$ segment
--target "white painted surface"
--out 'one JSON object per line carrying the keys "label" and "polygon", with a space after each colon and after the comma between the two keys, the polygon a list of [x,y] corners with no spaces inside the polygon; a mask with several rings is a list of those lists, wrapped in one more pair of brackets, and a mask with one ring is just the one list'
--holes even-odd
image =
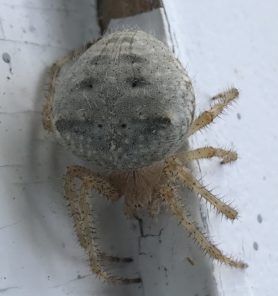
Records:
{"label": "white painted surface", "polygon": [[278,295],[278,255],[277,248],[278,226],[277,220],[278,214],[278,131],[277,127],[278,95],[277,79],[278,75],[278,1],[239,1],[225,1],[221,0],[203,1],[164,0],[172,31],[175,36],[177,53],[192,77],[197,97],[197,112],[208,106],[210,96],[232,85],[240,89],[240,99],[224,116],[208,129],[193,139],[193,146],[198,147],[205,144],[236,148],[240,157],[236,163],[229,166],[219,166],[217,161],[201,161],[200,165],[204,182],[233,203],[240,210],[240,219],[233,224],[217,216],[209,210],[208,220],[210,231],[214,240],[219,242],[222,249],[230,253],[236,254],[248,262],[249,268],[244,272],[233,270],[216,264],[214,272],[218,286],[219,295],[233,296],[237,295],[272,296]]}
{"label": "white painted surface", "polygon": [[[11,63],[5,63],[2,58],[0,65],[1,73],[1,129],[2,141],[0,157],[1,163],[1,182],[0,235],[1,239],[0,250],[1,266],[0,273],[0,292],[10,295],[98,295],[158,295],[162,296],[172,294],[178,295],[213,294],[213,278],[211,272],[211,263],[195,248],[182,229],[177,225],[177,221],[167,215],[161,215],[157,221],[144,220],[144,237],[140,237],[138,225],[131,221],[126,222],[120,203],[116,206],[107,204],[99,197],[98,212],[100,217],[101,241],[114,255],[133,256],[136,262],[127,268],[111,266],[112,271],[118,274],[125,273],[133,276],[137,270],[143,278],[144,284],[125,287],[120,286],[114,287],[103,284],[91,274],[86,257],[77,242],[63,196],[62,179],[66,165],[80,163],[45,134],[41,125],[41,109],[46,71],[51,64],[70,50],[79,46],[98,35],[93,7],[89,1],[83,1],[80,6],[76,1],[37,2],[19,0],[12,3],[1,0],[0,4],[1,30],[0,51],[10,55]],[[165,19],[160,9],[146,14],[113,23],[143,28],[166,42],[169,37],[164,25]],[[192,203],[192,209],[198,217],[198,203]],[[196,262],[193,268],[186,259],[187,255]]]}
{"label": "white painted surface", "polygon": [[[142,287],[112,287],[102,284],[90,271],[86,256],[77,241],[63,196],[63,176],[66,166],[78,161],[58,145],[43,131],[41,121],[41,110],[47,69],[54,62],[70,51],[97,37],[99,33],[96,18],[95,2],[90,0],[72,1],[57,0],[47,1],[14,0],[10,1],[0,0],[0,131],[1,135],[0,158],[0,195],[1,199],[0,216],[0,294],[19,296],[41,295],[46,296],[81,295],[142,295]],[[115,251],[116,255],[130,255],[129,250],[137,246],[136,238],[126,242],[131,226],[123,222],[125,217],[119,216],[115,219],[114,206],[98,204],[99,214],[106,214],[102,229],[104,233],[107,227],[120,227],[117,240],[111,231],[107,242],[113,241],[119,247]],[[7,53],[10,57],[11,63],[4,62],[8,60]],[[114,244],[110,244],[106,247],[111,249]],[[131,275],[135,268],[131,265]],[[120,203],[116,208],[119,213]],[[121,266],[122,271],[126,270]]]}

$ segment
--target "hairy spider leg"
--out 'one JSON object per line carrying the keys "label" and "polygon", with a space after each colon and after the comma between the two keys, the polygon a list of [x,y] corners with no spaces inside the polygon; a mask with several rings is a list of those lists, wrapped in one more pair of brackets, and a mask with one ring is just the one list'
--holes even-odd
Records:
{"label": "hairy spider leg", "polygon": [[[133,260],[129,257],[121,258],[107,255],[103,252],[101,252],[95,241],[95,237],[96,231],[94,227],[93,211],[88,200],[91,191],[95,190],[104,196],[109,200],[114,201],[118,200],[120,197],[116,190],[104,179],[96,175],[91,171],[83,167],[77,166],[70,166],[67,170],[65,178],[65,195],[69,203],[70,210],[73,218],[76,233],[81,245],[85,250],[88,256],[90,265],[93,272],[100,278],[107,282],[115,284],[129,284],[142,282],[140,278],[127,278],[115,276],[105,271],[102,262],[104,259],[116,262],[130,262]],[[74,179],[76,178],[81,181],[81,185],[79,195],[76,191]]]}
{"label": "hairy spider leg", "polygon": [[218,249],[215,244],[212,243],[201,230],[197,227],[193,221],[191,221],[190,216],[184,205],[179,198],[175,192],[175,190],[169,183],[161,188],[160,193],[161,196],[166,203],[167,207],[171,212],[178,220],[185,229],[193,239],[195,243],[199,246],[204,253],[207,254],[221,263],[223,263],[232,267],[243,269],[247,267],[247,264],[241,261],[233,259],[232,257],[224,255],[221,250]]}
{"label": "hairy spider leg", "polygon": [[219,99],[219,102],[215,103],[211,108],[211,109],[205,111],[198,116],[192,123],[189,128],[188,132],[188,136],[190,136],[208,125],[213,122],[214,119],[222,113],[225,108],[226,108],[238,97],[239,93],[237,89],[236,88],[232,88],[224,92],[222,92],[214,96],[212,99],[215,100]]}
{"label": "hairy spider leg", "polygon": [[208,147],[204,147],[192,150],[186,151],[184,151],[175,155],[178,158],[183,161],[188,162],[195,160],[204,159],[204,158],[208,159],[213,157],[217,157],[221,159],[221,164],[225,164],[230,163],[236,160],[237,160],[237,154],[235,151],[212,147],[210,146],[206,146]]}
{"label": "hairy spider leg", "polygon": [[220,213],[221,213],[228,218],[232,220],[236,218],[238,214],[236,210],[226,204],[218,198],[208,190],[192,175],[191,171],[182,164],[177,158],[173,157],[167,164],[165,168],[165,173],[170,179],[174,180],[178,180],[182,182],[187,188],[195,193],[208,202]]}

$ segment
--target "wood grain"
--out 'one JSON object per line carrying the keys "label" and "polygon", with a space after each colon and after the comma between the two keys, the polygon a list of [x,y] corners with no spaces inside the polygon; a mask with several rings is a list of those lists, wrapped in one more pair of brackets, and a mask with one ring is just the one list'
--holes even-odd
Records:
{"label": "wood grain", "polygon": [[112,0],[98,0],[97,3],[98,15],[99,23],[102,33],[106,30],[110,20],[113,18],[121,18],[131,16],[152,10],[163,6],[162,1],[160,0],[116,0],[118,1]]}

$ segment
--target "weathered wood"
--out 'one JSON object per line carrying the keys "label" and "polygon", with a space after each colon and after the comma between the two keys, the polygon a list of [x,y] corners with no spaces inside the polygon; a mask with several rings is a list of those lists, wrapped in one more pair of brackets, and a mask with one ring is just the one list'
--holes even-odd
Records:
{"label": "weathered wood", "polygon": [[157,8],[163,7],[162,0],[116,0],[118,1],[112,0],[97,0],[97,6],[99,22],[100,27],[103,33],[106,30],[110,20],[113,18],[121,18],[135,15],[144,12],[150,11]]}

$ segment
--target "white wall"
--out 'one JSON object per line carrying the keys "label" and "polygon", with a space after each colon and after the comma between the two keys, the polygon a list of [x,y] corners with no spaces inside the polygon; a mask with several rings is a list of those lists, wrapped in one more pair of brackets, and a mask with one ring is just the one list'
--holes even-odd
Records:
{"label": "white wall", "polygon": [[278,226],[277,218],[278,214],[278,131],[277,127],[278,95],[277,81],[278,77],[278,1],[241,0],[227,1],[220,0],[202,1],[164,0],[170,24],[176,42],[177,54],[192,77],[197,97],[197,111],[201,111],[208,106],[210,96],[230,86],[237,86],[240,91],[240,99],[226,114],[207,130],[193,138],[193,146],[209,145],[234,148],[238,151],[240,159],[235,163],[224,167],[219,165],[217,161],[200,161],[201,170],[204,182],[208,184],[227,200],[232,201],[240,213],[240,219],[233,224],[218,217],[209,209],[208,221],[211,234],[223,250],[237,255],[248,262],[249,268],[243,272],[216,265],[214,273],[218,284],[219,295],[256,295],[273,296],[278,294],[277,280],[278,276],[278,255],[277,248]]}

